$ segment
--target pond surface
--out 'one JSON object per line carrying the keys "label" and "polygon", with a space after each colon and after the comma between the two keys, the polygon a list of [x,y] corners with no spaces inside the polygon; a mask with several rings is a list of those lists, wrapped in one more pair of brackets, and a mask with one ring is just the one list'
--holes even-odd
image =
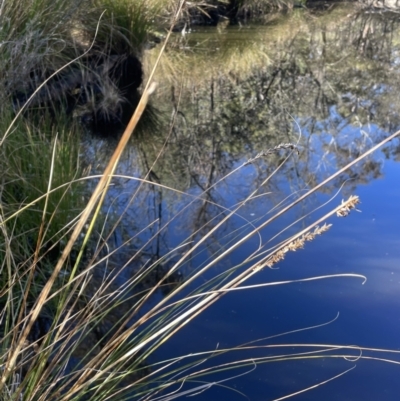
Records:
{"label": "pond surface", "polygon": [[[232,351],[198,364],[195,370],[246,359],[246,366],[207,375],[183,386],[182,391],[207,383],[215,384],[195,395],[197,400],[273,400],[327,382],[296,397],[301,400],[396,400],[400,391],[400,366],[372,358],[400,359],[399,355],[381,350],[400,350],[400,141],[395,139],[338,176],[264,228],[263,223],[319,183],[400,128],[400,16],[387,13],[363,13],[346,4],[321,13],[301,10],[285,15],[273,15],[259,25],[207,28],[196,28],[184,37],[177,34],[167,51],[156,79],[159,88],[152,102],[153,111],[158,117],[159,134],[145,133],[135,141],[119,167],[120,175],[143,177],[151,166],[152,171],[132,204],[129,197],[141,184],[124,176],[116,180],[108,200],[117,215],[127,208],[122,224],[115,234],[115,244],[121,244],[125,238],[134,238],[135,246],[145,250],[149,258],[169,255],[166,264],[172,265],[192,246],[194,254],[178,269],[182,278],[188,278],[258,226],[256,233],[205,272],[186,289],[187,295],[198,288],[209,291],[217,282],[209,283],[216,275],[221,283],[238,274],[261,258],[266,250],[304,229],[352,195],[359,195],[361,203],[345,218],[330,216],[327,220],[333,227],[295,252],[288,252],[283,260],[254,274],[243,286],[297,280],[289,284],[231,291],[186,325],[151,357],[149,362],[201,352],[232,348],[252,342],[254,349]],[[255,361],[260,358],[329,349],[330,345],[356,347],[289,359]],[[280,144],[292,144],[253,161],[256,154]],[[157,47],[145,55],[148,70],[157,54]],[[300,280],[327,275],[337,276],[313,281]],[[239,205],[236,213],[217,227]],[[100,142],[98,151],[107,153]],[[360,348],[382,349],[374,352]]]}

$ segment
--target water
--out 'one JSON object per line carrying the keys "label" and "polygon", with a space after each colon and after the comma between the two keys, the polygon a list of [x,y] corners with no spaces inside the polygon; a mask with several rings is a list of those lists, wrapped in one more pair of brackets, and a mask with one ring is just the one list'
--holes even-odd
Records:
{"label": "water", "polygon": [[[167,52],[157,76],[158,90],[152,104],[162,118],[162,133],[136,140],[120,167],[119,173],[143,176],[166,142],[166,150],[154,166],[151,181],[157,185],[144,185],[134,205],[129,206],[118,235],[131,237],[151,223],[151,228],[134,240],[136,247],[145,246],[148,255],[164,256],[190,237],[191,242],[173,253],[168,263],[172,263],[206,235],[210,235],[179,272],[187,278],[251,230],[252,225],[258,227],[275,213],[399,128],[399,89],[400,24],[397,15],[362,13],[350,6],[340,6],[323,13],[298,10],[292,14],[271,16],[264,24],[238,27],[198,28],[184,38],[177,35]],[[239,264],[254,252],[260,252],[305,228],[353,194],[360,196],[361,204],[347,218],[328,217],[331,229],[295,252],[288,252],[284,260],[255,274],[244,286],[298,280],[289,284],[232,291],[190,322],[149,358],[149,362],[202,352],[236,347],[253,341],[255,348],[228,352],[202,362],[187,373],[241,360],[244,366],[187,380],[182,390],[213,382],[207,390],[199,388],[196,400],[272,400],[327,382],[296,397],[301,400],[397,400],[400,389],[398,378],[400,366],[371,358],[399,359],[399,355],[381,349],[400,351],[400,155],[400,144],[398,138],[349,169],[251,238],[198,278],[186,291],[207,285],[207,281]],[[128,205],[130,194],[139,186],[136,181],[121,178],[111,192],[110,204],[116,205],[117,214]],[[256,154],[281,143],[296,143],[298,151],[280,150],[246,165]],[[258,196],[246,201],[237,214],[212,233],[212,229],[256,189]],[[352,350],[340,348],[295,359],[287,356],[296,353],[328,349],[329,345],[354,346]],[[147,54],[148,67],[157,53],[157,48]],[[285,354],[278,362],[258,359]],[[327,275],[338,276],[310,281],[300,280]],[[338,277],[342,274],[366,276],[366,282],[360,277]],[[160,190],[159,183],[176,190]],[[208,195],[191,202],[206,191]],[[247,265],[238,267],[237,273],[243,271]]]}
{"label": "water", "polygon": [[[172,357],[178,348],[183,356],[195,351],[236,346],[251,341],[328,322],[339,314],[335,321],[326,326],[262,341],[257,344],[332,344],[400,350],[399,335],[400,324],[399,307],[400,273],[399,268],[400,252],[399,165],[389,161],[383,168],[384,177],[356,190],[362,201],[362,213],[356,213],[342,221],[335,221],[331,231],[310,244],[303,250],[290,255],[280,264],[278,270],[265,270],[247,284],[255,284],[340,273],[358,273],[366,276],[368,280],[364,285],[358,279],[338,278],[308,283],[295,283],[284,286],[254,289],[227,295],[179,333],[163,352]],[[305,400],[334,400],[338,399],[365,400],[381,399],[396,400],[400,389],[397,381],[398,367],[381,362],[361,360],[354,363],[341,360],[324,358],[294,362],[277,362],[265,365],[258,365],[257,369],[239,378],[235,378],[223,384],[243,392],[252,400],[274,399],[321,382],[350,368],[356,367],[344,377],[298,397]],[[244,397],[226,389],[215,388],[203,394],[199,399],[240,399]],[[237,352],[223,358],[223,362],[244,358],[273,355],[278,351],[261,348],[250,353]],[[284,353],[305,351],[300,346],[277,350]],[[208,380],[219,380],[222,376],[209,376]],[[230,372],[222,377],[234,376],[236,372]],[[389,356],[379,352],[373,356]],[[250,367],[238,371],[251,371]]]}

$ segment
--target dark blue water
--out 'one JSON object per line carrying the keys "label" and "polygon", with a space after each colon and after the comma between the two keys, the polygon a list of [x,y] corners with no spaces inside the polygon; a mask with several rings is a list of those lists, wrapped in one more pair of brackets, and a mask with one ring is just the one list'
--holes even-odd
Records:
{"label": "dark blue water", "polygon": [[[387,160],[382,170],[384,176],[366,186],[358,187],[355,192],[361,198],[360,213],[355,212],[345,219],[334,219],[332,229],[298,252],[290,254],[273,270],[265,269],[246,284],[258,284],[343,273],[358,273],[367,277],[366,284],[356,278],[336,278],[240,291],[228,294],[188,325],[163,348],[163,356],[176,357],[178,349],[181,355],[220,348],[230,348],[259,339],[260,348],[250,351],[234,351],[203,365],[232,362],[238,360],[309,351],[310,349],[295,344],[317,344],[315,349],[327,349],[324,344],[400,350],[400,164]],[[233,378],[195,397],[202,400],[243,399],[238,390],[252,400],[272,400],[317,384],[353,368],[345,375],[314,390],[297,396],[303,400],[372,400],[377,399],[396,400],[400,390],[398,378],[400,366],[361,358],[354,363],[340,358],[318,357],[296,361],[274,362],[258,365],[254,370],[249,366],[204,378],[208,382]],[[398,355],[384,352],[350,351],[340,350],[333,353],[399,360]],[[299,331],[266,340],[261,339],[329,322],[333,319],[337,319],[322,327]],[[265,348],[261,346],[290,344],[284,348]],[[234,376],[248,372],[240,377]]]}

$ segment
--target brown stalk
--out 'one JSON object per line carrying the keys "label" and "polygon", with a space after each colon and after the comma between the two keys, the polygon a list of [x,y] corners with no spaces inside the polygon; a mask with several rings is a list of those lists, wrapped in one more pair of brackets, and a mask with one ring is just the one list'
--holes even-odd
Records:
{"label": "brown stalk", "polygon": [[[149,97],[154,91],[156,86],[152,81],[154,74],[159,63],[175,24],[181,12],[186,0],[181,0],[173,22],[150,75],[139,103],[129,123],[124,132],[114,153],[89,201],[88,205],[82,214],[58,262],[52,275],[42,291],[30,314],[30,319],[19,340],[18,344],[11,357],[7,362],[7,366],[2,379],[2,384],[4,384],[9,374],[11,373],[23,344],[26,339],[31,328],[38,316],[42,307],[47,300],[48,296],[56,278],[58,275],[74,244],[80,234],[96,205],[100,196],[104,197],[105,192],[121,155],[127,144],[133,131],[137,124],[147,104]],[[81,388],[87,385],[85,381],[91,370],[87,369],[85,373],[81,375],[74,387],[69,393],[76,393]],[[91,361],[91,365],[95,366],[99,359],[98,356]],[[101,371],[90,381],[94,380],[106,371]],[[105,357],[107,353],[98,355]],[[106,351],[110,351],[109,346]]]}

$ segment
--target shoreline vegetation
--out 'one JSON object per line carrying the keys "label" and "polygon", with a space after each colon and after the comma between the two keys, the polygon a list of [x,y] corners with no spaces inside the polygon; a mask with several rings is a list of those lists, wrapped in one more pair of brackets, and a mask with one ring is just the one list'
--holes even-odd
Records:
{"label": "shoreline vegetation", "polygon": [[[148,359],[160,346],[204,309],[264,268],[272,267],[289,252],[299,249],[329,229],[326,220],[332,216],[345,216],[357,207],[358,198],[350,197],[296,234],[288,237],[268,252],[261,251],[194,290],[190,287],[198,277],[260,230],[372,152],[396,137],[396,133],[344,165],[335,173],[265,221],[245,236],[237,238],[226,249],[187,275],[183,269],[207,240],[248,202],[257,198],[258,188],[232,210],[223,210],[217,223],[208,221],[179,247],[166,254],[149,255],[146,246],[162,237],[162,228],[155,219],[150,225],[151,238],[143,240],[140,233],[111,245],[125,216],[101,209],[108,188],[115,183],[115,170],[133,129],[140,124],[144,136],[159,128],[156,111],[145,107],[149,98],[156,95],[146,85],[146,80],[156,62],[152,56],[150,64],[142,66],[143,55],[150,47],[167,57],[159,48],[173,30],[183,33],[193,25],[240,24],[273,11],[300,8],[324,9],[333,7],[332,2],[279,0],[198,1],[150,0],[69,0],[0,0],[0,125],[1,129],[0,240],[0,401],[132,400],[173,399],[181,385],[198,380],[204,373],[197,365],[227,351],[223,350],[148,364]],[[115,149],[106,170],[94,175],[96,167],[86,164],[81,145],[82,138],[92,135],[114,136],[114,140],[123,139]],[[138,183],[137,190],[131,194],[130,204],[148,187],[161,190],[164,184],[156,175],[153,160],[144,162],[148,171],[143,177],[121,177]],[[267,155],[277,155],[277,166],[297,152],[297,144],[292,142],[265,149],[249,160],[248,165]],[[219,182],[207,186],[191,202],[213,203],[210,192]],[[358,5],[384,9],[392,7],[392,1],[358,1]],[[358,355],[360,348],[341,347],[340,353],[349,358]],[[122,250],[129,255],[122,261],[111,263],[113,253]],[[183,396],[205,390],[204,386],[194,384]],[[221,182],[245,166],[241,166],[226,174]],[[363,275],[347,274],[342,276],[364,280]],[[300,357],[306,359],[314,353],[311,348]],[[129,278],[123,272],[134,266]],[[243,361],[240,366],[252,366],[253,362]],[[365,355],[379,351],[364,349]],[[331,347],[328,351],[332,356],[337,348]],[[170,187],[181,197],[186,194]],[[217,366],[206,371],[219,371]],[[288,353],[286,360],[296,357]],[[95,190],[88,195],[88,187]]]}

